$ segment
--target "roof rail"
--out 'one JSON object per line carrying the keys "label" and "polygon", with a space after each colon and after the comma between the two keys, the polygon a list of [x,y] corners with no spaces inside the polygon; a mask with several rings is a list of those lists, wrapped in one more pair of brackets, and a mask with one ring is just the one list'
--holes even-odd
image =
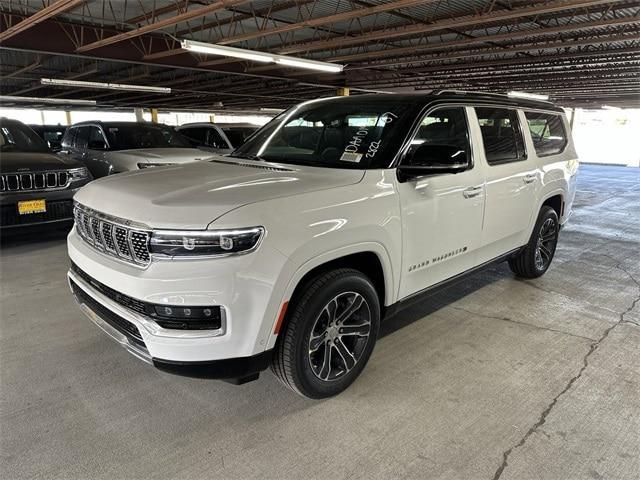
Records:
{"label": "roof rail", "polygon": [[472,95],[491,96],[502,97],[506,97],[506,94],[494,93],[490,92],[470,91],[451,89],[436,89],[431,92],[434,95],[449,94]]}
{"label": "roof rail", "polygon": [[553,102],[550,100],[546,100],[534,98],[520,97],[512,97],[508,94],[496,93],[491,92],[471,91],[460,90],[452,89],[436,89],[431,91],[432,95],[452,94],[465,95],[471,95],[484,96],[504,98],[518,98],[522,100],[528,100],[536,102],[548,103],[553,105]]}

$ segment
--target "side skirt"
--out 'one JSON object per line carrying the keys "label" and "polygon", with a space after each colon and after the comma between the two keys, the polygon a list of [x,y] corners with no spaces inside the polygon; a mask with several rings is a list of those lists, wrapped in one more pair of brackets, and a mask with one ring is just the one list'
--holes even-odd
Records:
{"label": "side skirt", "polygon": [[525,246],[521,246],[506,253],[486,262],[454,276],[410,295],[385,308],[383,321],[396,314],[400,311],[433,295],[459,282],[468,276],[498,263],[504,262],[521,251]]}

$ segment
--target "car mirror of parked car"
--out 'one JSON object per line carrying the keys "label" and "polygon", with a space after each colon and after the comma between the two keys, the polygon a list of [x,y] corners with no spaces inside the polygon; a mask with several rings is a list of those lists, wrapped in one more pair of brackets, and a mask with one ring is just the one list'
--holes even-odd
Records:
{"label": "car mirror of parked car", "polygon": [[88,149],[95,150],[104,150],[106,149],[106,145],[104,141],[100,140],[90,140],[88,143]]}
{"label": "car mirror of parked car", "polygon": [[402,181],[417,177],[438,174],[453,174],[463,172],[469,168],[468,152],[459,146],[447,145],[421,144],[413,153],[408,155],[403,163],[398,168]]}

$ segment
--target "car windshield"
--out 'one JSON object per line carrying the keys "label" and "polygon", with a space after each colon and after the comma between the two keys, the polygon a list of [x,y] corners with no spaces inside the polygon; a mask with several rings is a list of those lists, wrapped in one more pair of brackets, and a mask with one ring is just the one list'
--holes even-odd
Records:
{"label": "car windshield", "polygon": [[250,137],[258,128],[244,127],[222,127],[223,131],[233,146],[236,147],[242,145],[248,137]]}
{"label": "car windshield", "polygon": [[106,126],[105,130],[108,137],[109,143],[113,150],[124,150],[150,148],[190,148],[191,146],[187,139],[172,128],[158,125],[134,124],[128,125],[120,124],[116,125]]}
{"label": "car windshield", "polygon": [[2,122],[0,125],[0,151],[5,152],[34,152],[45,153],[50,151],[45,142],[32,130],[26,126],[16,122]]}
{"label": "car windshield", "polygon": [[267,124],[243,145],[235,150],[230,157],[249,158],[282,163],[334,168],[387,168],[401,145],[415,115],[416,106],[407,102],[399,102],[389,99],[361,100],[354,97],[347,99],[337,99],[305,103],[284,112]]}

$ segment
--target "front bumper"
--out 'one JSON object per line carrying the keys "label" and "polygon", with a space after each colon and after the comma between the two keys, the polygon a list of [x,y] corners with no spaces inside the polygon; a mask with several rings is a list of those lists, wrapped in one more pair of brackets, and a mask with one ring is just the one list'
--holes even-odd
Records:
{"label": "front bumper", "polygon": [[[134,354],[145,357],[148,362],[163,361],[177,364],[197,362],[210,362],[253,357],[264,353],[273,343],[273,328],[279,311],[285,283],[279,280],[288,260],[277,252],[261,245],[258,252],[240,256],[191,260],[154,260],[145,268],[120,261],[97,251],[85,243],[74,229],[68,235],[68,250],[71,261],[84,273],[82,278],[71,270],[68,275],[70,281],[90,298],[86,305],[100,318],[113,313],[135,326],[146,351],[143,356],[137,347],[123,343],[121,336],[116,335],[116,339]],[[196,330],[163,328],[151,317],[126,306],[122,301],[117,302],[100,292],[101,285],[137,301],[153,304],[192,307],[207,305],[219,306],[223,313],[219,330]],[[95,302],[94,308],[90,308],[91,299]],[[113,298],[112,292],[103,290]],[[94,289],[91,280],[99,287]]]}
{"label": "front bumper", "polygon": [[[17,192],[3,193],[0,197],[0,211],[1,215],[0,228],[4,232],[23,229],[40,226],[43,227],[69,226],[73,220],[73,204],[72,199],[78,188],[53,191],[29,192]],[[46,201],[47,211],[43,213],[37,213],[22,215],[18,214],[18,202],[28,200],[34,200],[37,199],[43,199]]]}
{"label": "front bumper", "polygon": [[[145,342],[140,328],[133,322],[152,322],[142,316],[138,315],[108,298],[73,271],[69,270],[68,275],[69,285],[81,311],[95,324],[130,353],[146,363],[154,365],[158,369],[174,374],[199,378],[232,379],[239,383],[257,378],[258,373],[269,367],[271,356],[271,351],[265,351],[249,357],[242,357],[208,361],[176,361],[153,357],[149,351]],[[225,332],[220,328],[221,334]]]}

